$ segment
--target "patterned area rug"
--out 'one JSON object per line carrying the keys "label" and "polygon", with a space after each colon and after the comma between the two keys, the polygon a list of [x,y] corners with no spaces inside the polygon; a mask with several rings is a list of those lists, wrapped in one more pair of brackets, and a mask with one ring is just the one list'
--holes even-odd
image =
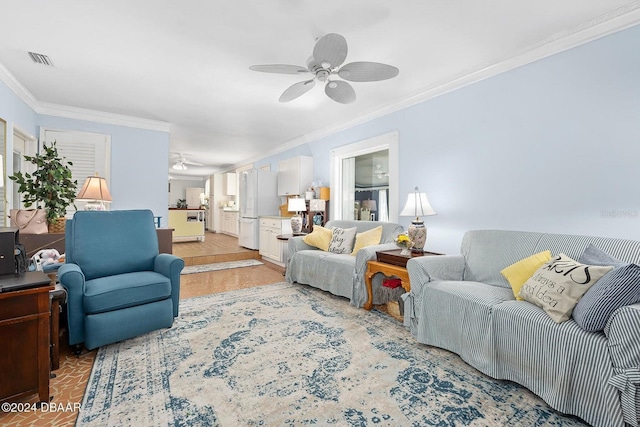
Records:
{"label": "patterned area rug", "polygon": [[189,425],[208,426],[297,426],[303,425],[366,426],[583,426],[578,420],[560,415],[527,390],[513,383],[492,380],[467,365],[451,352],[418,344],[401,324],[385,314],[353,308],[346,300],[305,286],[280,283],[181,301],[181,315],[172,327],[99,349],[76,426],[134,425],[139,426]]}
{"label": "patterned area rug", "polygon": [[241,260],[237,261],[223,262],[208,264],[189,266],[184,267],[181,273],[182,275],[205,272],[212,271],[235,268],[263,265],[263,262],[253,259],[249,259],[247,260]]}

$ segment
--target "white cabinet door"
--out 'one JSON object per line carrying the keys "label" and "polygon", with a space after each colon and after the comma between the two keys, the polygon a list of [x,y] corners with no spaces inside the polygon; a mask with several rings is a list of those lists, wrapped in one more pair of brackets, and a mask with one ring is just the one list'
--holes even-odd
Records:
{"label": "white cabinet door", "polygon": [[313,180],[313,158],[306,156],[299,156],[293,158],[287,159],[279,162],[278,181],[278,195],[282,196],[295,195],[303,195],[307,189],[311,184]]}
{"label": "white cabinet door", "polygon": [[229,196],[234,196],[238,194],[238,179],[236,173],[227,173],[223,175],[223,191],[224,195]]}

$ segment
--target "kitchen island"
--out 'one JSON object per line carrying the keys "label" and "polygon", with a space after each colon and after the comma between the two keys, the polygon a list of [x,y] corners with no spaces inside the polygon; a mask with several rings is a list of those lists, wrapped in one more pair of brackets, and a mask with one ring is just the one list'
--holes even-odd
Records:
{"label": "kitchen island", "polygon": [[204,241],[205,237],[205,222],[206,210],[189,208],[185,209],[169,208],[168,227],[173,229],[173,242],[176,242],[192,240]]}

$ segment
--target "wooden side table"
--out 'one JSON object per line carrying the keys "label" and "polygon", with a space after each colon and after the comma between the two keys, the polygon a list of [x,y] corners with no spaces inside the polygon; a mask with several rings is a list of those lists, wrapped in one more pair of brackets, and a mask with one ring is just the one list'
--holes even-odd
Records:
{"label": "wooden side table", "polygon": [[368,299],[363,308],[366,310],[371,310],[373,303],[372,279],[375,274],[381,273],[388,277],[393,276],[398,277],[401,281],[401,285],[408,293],[411,289],[409,277],[406,267],[408,260],[414,257],[425,256],[434,256],[443,254],[431,252],[413,253],[410,255],[401,255],[401,249],[396,250],[384,251],[377,252],[377,261],[368,261],[367,266],[367,271],[365,274],[365,281],[367,288]]}
{"label": "wooden side table", "polygon": [[0,336],[2,336],[4,350],[0,354],[0,401],[15,400],[33,393],[38,393],[40,402],[49,402],[50,352],[50,297],[49,293],[54,287],[49,285],[48,277],[41,272],[28,272],[29,277],[25,280],[39,282],[45,279],[47,284],[31,288],[0,293]]}

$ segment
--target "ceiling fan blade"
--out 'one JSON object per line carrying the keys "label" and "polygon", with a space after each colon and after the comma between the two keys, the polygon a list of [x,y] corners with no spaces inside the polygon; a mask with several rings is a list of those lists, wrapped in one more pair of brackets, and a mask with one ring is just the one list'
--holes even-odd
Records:
{"label": "ceiling fan blade", "polygon": [[343,66],[338,72],[338,75],[345,80],[357,82],[367,82],[384,80],[396,77],[399,73],[398,68],[385,64],[373,62],[353,62]]}
{"label": "ceiling fan blade", "polygon": [[280,97],[278,102],[288,102],[293,100],[304,94],[310,90],[315,86],[315,80],[311,78],[311,80],[299,82],[293,85],[286,89]]}
{"label": "ceiling fan blade", "polygon": [[335,33],[329,33],[317,41],[313,51],[313,57],[317,63],[322,65],[323,68],[331,69],[337,67],[343,63],[347,55],[347,43],[344,37]]}
{"label": "ceiling fan blade", "polygon": [[199,166],[205,166],[201,163],[200,163],[184,159],[180,162],[186,165]]}
{"label": "ceiling fan blade", "polygon": [[256,71],[271,73],[288,74],[292,74],[309,73],[308,69],[303,67],[294,65],[278,64],[270,64],[268,65],[253,65],[249,67],[251,70]]}
{"label": "ceiling fan blade", "polygon": [[354,102],[356,98],[355,92],[352,86],[346,82],[340,81],[329,81],[325,87],[325,93],[332,99],[337,102],[344,104],[349,104]]}

